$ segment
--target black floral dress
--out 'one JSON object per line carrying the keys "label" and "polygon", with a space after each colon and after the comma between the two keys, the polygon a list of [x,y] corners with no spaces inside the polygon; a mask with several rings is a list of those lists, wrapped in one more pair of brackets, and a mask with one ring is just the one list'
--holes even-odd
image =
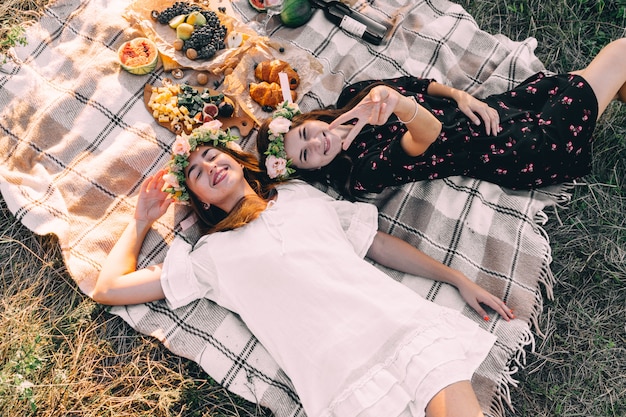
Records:
{"label": "black floral dress", "polygon": [[[351,186],[354,192],[380,192],[386,187],[415,181],[461,175],[484,180],[513,189],[529,189],[566,182],[583,176],[590,172],[592,135],[598,112],[597,100],[592,89],[582,77],[569,74],[547,76],[543,73],[537,73],[512,90],[482,99],[499,112],[501,130],[497,136],[487,136],[483,124],[476,126],[459,109],[454,100],[430,96],[425,93],[432,80],[407,77],[384,80],[405,95],[415,95],[419,103],[435,115],[443,124],[442,131],[434,143],[423,154],[416,157],[408,156],[400,146],[400,140],[407,129],[393,114],[384,126],[366,125],[346,152],[352,158],[354,165]],[[364,81],[345,87],[338,100],[337,107],[343,107],[354,95],[374,81]]]}

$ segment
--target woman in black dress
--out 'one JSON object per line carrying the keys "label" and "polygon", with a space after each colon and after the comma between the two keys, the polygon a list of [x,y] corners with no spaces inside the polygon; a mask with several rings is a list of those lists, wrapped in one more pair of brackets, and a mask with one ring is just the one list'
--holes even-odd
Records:
{"label": "woman in black dress", "polygon": [[604,47],[586,68],[566,74],[547,76],[543,73],[535,74],[510,91],[480,99],[432,80],[404,77],[380,81],[364,81],[346,87],[342,92],[334,109],[319,110],[303,114],[279,110],[260,127],[256,145],[271,178],[284,178],[297,175],[306,180],[328,182],[347,196],[357,196],[365,192],[380,192],[386,187],[415,181],[461,175],[481,179],[513,189],[528,189],[566,182],[582,177],[590,171],[592,134],[597,120],[613,99],[626,100],[626,39],[619,39]]}

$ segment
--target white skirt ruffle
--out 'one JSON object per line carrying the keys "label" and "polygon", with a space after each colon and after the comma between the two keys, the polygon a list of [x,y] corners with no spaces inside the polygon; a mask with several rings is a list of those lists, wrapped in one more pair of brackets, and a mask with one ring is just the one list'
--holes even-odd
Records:
{"label": "white skirt ruffle", "polygon": [[341,393],[335,399],[322,414],[323,417],[363,417],[424,416],[427,404],[440,391],[453,383],[471,379],[474,372],[487,355],[495,340],[495,336],[479,328],[477,324],[455,312],[441,315],[442,320],[430,326],[411,332],[387,355],[387,359],[372,366],[368,372],[351,384]]}

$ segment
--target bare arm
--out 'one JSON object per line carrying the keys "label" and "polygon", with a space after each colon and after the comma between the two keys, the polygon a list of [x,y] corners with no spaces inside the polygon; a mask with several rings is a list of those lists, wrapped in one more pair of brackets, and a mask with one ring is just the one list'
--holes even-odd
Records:
{"label": "bare arm", "polygon": [[488,316],[481,304],[491,307],[507,321],[514,318],[514,314],[501,300],[470,280],[464,274],[437,261],[406,242],[394,236],[379,231],[366,255],[373,260],[383,265],[406,273],[451,284],[455,286],[468,304],[488,321]]}
{"label": "bare arm", "polygon": [[471,119],[474,124],[481,125],[481,118],[485,123],[485,128],[487,135],[496,135],[499,129],[499,115],[497,111],[468,93],[434,81],[429,84],[427,91],[427,95],[442,97],[451,99],[455,101],[462,112]]}
{"label": "bare arm", "polygon": [[162,265],[154,265],[137,271],[137,261],[144,239],[155,221],[165,213],[170,202],[166,193],[160,191],[163,185],[162,172],[145,180],[141,188],[134,217],[129,223],[105,260],[103,264],[94,289],[90,295],[97,302],[110,305],[118,305],[135,304],[163,299],[164,295],[160,281]]}
{"label": "bare arm", "polygon": [[416,156],[421,154],[435,141],[441,130],[441,124],[435,116],[420,105],[411,97],[404,96],[391,87],[381,85],[372,88],[366,96],[353,108],[340,116],[328,126],[331,130],[350,120],[357,119],[356,124],[352,127],[343,141],[342,147],[345,151],[354,139],[366,124],[375,125],[381,125],[387,122],[393,112],[401,120],[405,120],[408,131],[403,137],[401,144],[403,148],[409,155]]}
{"label": "bare arm", "polygon": [[[345,151],[366,124],[379,125],[385,124],[393,112],[404,123],[408,130],[401,139],[401,146],[408,155],[413,156],[421,155],[437,138],[441,130],[441,122],[429,111],[422,106],[412,97],[403,95],[393,88],[385,85],[380,85],[371,89],[367,95],[353,108],[340,116],[328,125],[331,130],[353,119],[357,121],[343,140],[342,147]],[[459,108],[474,124],[479,125],[484,121],[486,135],[496,135],[499,130],[499,115],[496,110],[465,92],[433,81],[428,85],[427,94],[455,100]]]}

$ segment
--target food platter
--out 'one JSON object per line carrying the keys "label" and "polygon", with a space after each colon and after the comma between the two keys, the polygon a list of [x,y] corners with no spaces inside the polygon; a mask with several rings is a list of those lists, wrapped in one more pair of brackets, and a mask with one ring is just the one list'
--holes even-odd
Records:
{"label": "food platter", "polygon": [[[222,128],[226,129],[236,127],[242,136],[247,136],[255,124],[254,120],[244,112],[239,112],[237,108],[237,104],[231,99],[214,89],[198,86],[191,86],[187,84],[175,84],[168,81],[162,86],[154,86],[150,84],[145,84],[143,98],[147,109],[155,118],[160,125],[165,128],[176,134],[183,132],[189,134],[193,128],[200,126],[203,123],[215,119],[219,120],[222,124]],[[203,94],[208,97],[223,97],[222,101],[234,106],[232,115],[220,115],[218,106],[217,113],[209,112],[201,118],[193,118],[198,114],[202,115],[202,112],[196,113],[197,109],[191,109],[192,115],[188,118],[181,117],[180,114],[184,114],[180,109],[184,107],[188,113],[193,106],[185,106],[180,105],[178,99],[173,99],[169,102],[171,110],[159,112],[157,106],[162,108],[164,106],[168,107],[167,96],[171,96],[181,94],[181,87],[183,85],[193,90],[197,94],[192,94],[198,97],[197,101],[201,102]],[[208,107],[209,100],[204,101]],[[167,113],[167,117],[160,116]],[[161,98],[157,97],[161,94]]]}
{"label": "food platter", "polygon": [[[222,94],[233,101],[235,110],[232,117],[219,118],[224,127],[237,127],[245,137],[254,127],[271,115],[272,107],[262,105],[251,97],[251,84],[263,82],[255,76],[255,70],[260,63],[279,60],[287,64],[290,70],[297,72],[298,80],[297,86],[293,86],[292,97],[296,103],[311,89],[323,70],[321,63],[307,52],[290,44],[286,44],[258,34],[251,28],[238,20],[231,8],[229,0],[220,0],[208,2],[189,0],[184,2],[209,8],[203,4],[207,3],[217,8],[212,11],[219,17],[219,21],[226,29],[226,38],[235,35],[241,42],[235,47],[229,47],[229,43],[225,41],[225,48],[221,49],[208,59],[189,59],[183,51],[175,49],[174,44],[177,38],[177,32],[168,24],[159,23],[156,17],[175,4],[177,0],[136,0],[129,5],[124,14],[131,25],[142,32],[145,37],[153,41],[157,46],[163,68],[166,72],[166,78],[172,77],[179,83],[197,86],[196,77],[200,74],[209,76],[213,80],[207,84],[218,94]],[[170,121],[158,122],[172,131],[180,131],[181,126],[173,128]],[[154,86],[146,84],[146,91],[151,90]],[[149,111],[154,112],[149,106],[145,101]]]}

